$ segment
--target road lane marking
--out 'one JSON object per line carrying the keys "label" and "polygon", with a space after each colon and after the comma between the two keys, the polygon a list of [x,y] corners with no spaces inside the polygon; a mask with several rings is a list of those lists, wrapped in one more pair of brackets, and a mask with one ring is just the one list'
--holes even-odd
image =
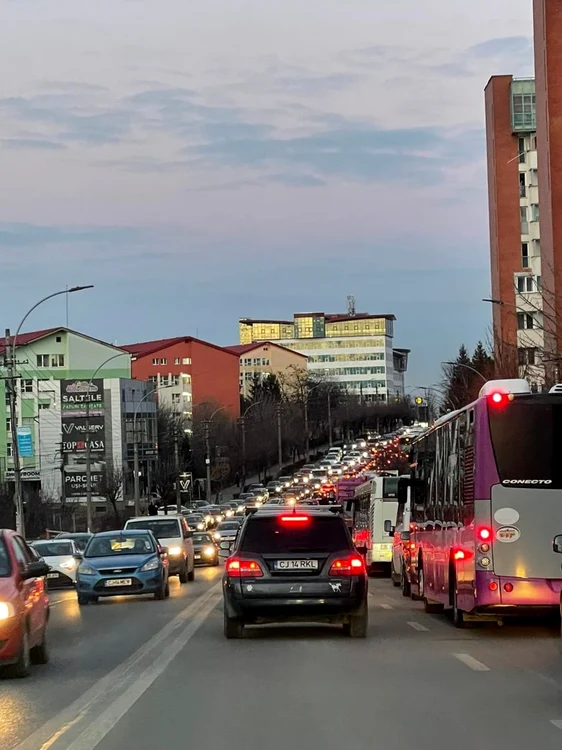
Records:
{"label": "road lane marking", "polygon": [[562,720],[551,720],[550,724],[551,723],[559,729],[562,730]]}
{"label": "road lane marking", "polygon": [[392,605],[384,603],[382,603],[381,602],[380,607],[386,610],[391,610],[393,609]]}
{"label": "road lane marking", "polygon": [[420,632],[429,632],[429,630],[427,627],[420,623],[415,621],[410,621],[406,623],[413,629]]}
{"label": "road lane marking", "polygon": [[468,654],[462,653],[454,653],[453,656],[474,671],[484,672],[491,671],[489,667],[474,658]]}
{"label": "road lane marking", "polygon": [[[157,668],[160,659],[172,640],[180,634],[190,633],[191,617],[195,618],[200,611],[214,608],[220,599],[221,580],[192,602],[128,658],[95,683],[81,696],[21,742],[14,750],[48,750],[59,747],[59,740],[71,729],[78,723],[76,719],[92,722],[91,712],[97,705],[100,710],[105,710],[104,702],[112,703],[118,699],[136,679],[137,674],[142,674],[152,665]],[[198,626],[203,622],[197,619]],[[68,749],[68,743],[63,747]]]}

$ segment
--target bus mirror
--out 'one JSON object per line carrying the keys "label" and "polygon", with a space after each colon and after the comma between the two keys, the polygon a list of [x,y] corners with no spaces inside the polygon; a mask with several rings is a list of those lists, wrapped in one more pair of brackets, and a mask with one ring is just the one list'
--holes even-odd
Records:
{"label": "bus mirror", "polygon": [[553,543],[553,550],[555,553],[562,554],[562,535],[558,535],[554,538]]}
{"label": "bus mirror", "polygon": [[394,526],[393,526],[391,521],[389,520],[385,520],[384,523],[384,531],[390,535],[394,534]]}
{"label": "bus mirror", "polygon": [[398,481],[397,498],[399,503],[406,505],[408,498],[408,488],[410,485],[410,477],[400,477]]}

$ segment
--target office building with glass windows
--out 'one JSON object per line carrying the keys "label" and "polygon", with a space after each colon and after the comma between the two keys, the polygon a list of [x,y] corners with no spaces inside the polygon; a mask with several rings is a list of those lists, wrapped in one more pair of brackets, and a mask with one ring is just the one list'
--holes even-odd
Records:
{"label": "office building with glass windows", "polygon": [[240,319],[239,324],[240,345],[263,341],[275,341],[281,345],[305,355],[308,359],[308,369],[310,373],[337,383],[348,392],[359,395],[366,401],[391,401],[404,396],[404,377],[407,367],[409,350],[393,348],[395,315],[374,315],[366,313],[357,313],[352,310],[347,313],[295,313],[292,321]]}

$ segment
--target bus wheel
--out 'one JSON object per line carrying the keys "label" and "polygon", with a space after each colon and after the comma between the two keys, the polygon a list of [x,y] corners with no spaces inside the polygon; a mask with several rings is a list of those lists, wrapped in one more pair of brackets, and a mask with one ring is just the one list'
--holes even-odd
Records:
{"label": "bus wheel", "polygon": [[442,612],[444,608],[442,604],[435,602],[430,602],[425,596],[425,581],[423,568],[420,568],[418,572],[418,581],[419,599],[424,603],[424,611],[429,614],[437,614]]}

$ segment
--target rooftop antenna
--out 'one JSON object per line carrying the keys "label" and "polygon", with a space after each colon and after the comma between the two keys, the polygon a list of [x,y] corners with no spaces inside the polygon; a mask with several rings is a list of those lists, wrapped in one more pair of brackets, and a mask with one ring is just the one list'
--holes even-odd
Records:
{"label": "rooftop antenna", "polygon": [[348,314],[353,317],[356,313],[355,299],[354,295],[348,295],[347,297],[348,309]]}

